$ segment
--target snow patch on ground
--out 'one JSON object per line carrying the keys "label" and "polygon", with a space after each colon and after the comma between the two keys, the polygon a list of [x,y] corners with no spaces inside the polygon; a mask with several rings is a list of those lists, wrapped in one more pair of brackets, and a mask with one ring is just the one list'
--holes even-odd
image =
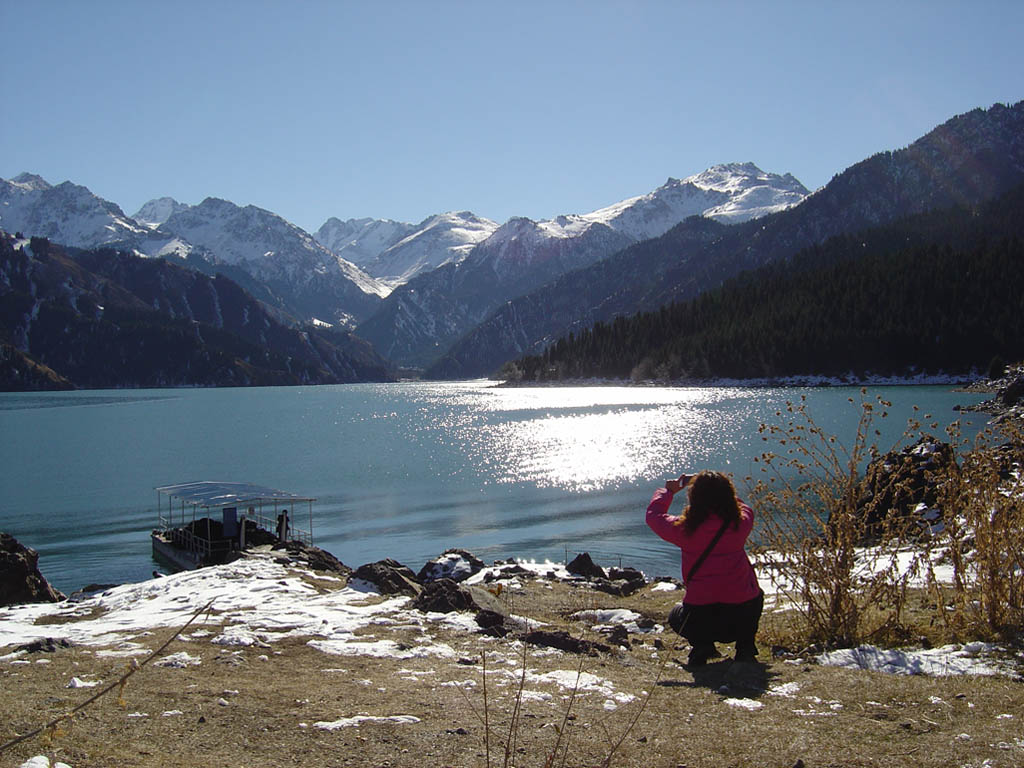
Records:
{"label": "snow patch on ground", "polygon": [[990,676],[1011,673],[992,658],[992,654],[1001,649],[991,644],[978,642],[964,645],[949,645],[938,648],[923,650],[886,650],[867,645],[825,653],[817,658],[822,665],[883,672],[890,674],[911,675],[946,676],[970,674],[975,675]]}
{"label": "snow patch on ground", "polygon": [[342,718],[338,720],[329,722],[325,721],[314,722],[314,727],[324,730],[332,731],[348,727],[357,727],[365,722],[408,724],[421,722],[419,718],[409,715],[376,716],[362,715],[358,715],[352,717]]}

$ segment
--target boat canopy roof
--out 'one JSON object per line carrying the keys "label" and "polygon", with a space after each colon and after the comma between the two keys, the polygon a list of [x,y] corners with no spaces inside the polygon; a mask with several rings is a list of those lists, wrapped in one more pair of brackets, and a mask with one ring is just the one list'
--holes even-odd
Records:
{"label": "boat canopy roof", "polygon": [[157,487],[156,491],[172,500],[203,507],[226,507],[265,502],[281,503],[314,502],[316,498],[298,495],[267,487],[246,483],[207,481],[193,482]]}

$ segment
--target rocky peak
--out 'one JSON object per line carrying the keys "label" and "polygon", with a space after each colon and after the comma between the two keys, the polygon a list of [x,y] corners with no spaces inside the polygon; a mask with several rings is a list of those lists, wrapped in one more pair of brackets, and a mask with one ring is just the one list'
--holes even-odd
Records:
{"label": "rocky peak", "polygon": [[40,176],[24,172],[10,180],[11,182],[28,191],[43,191],[51,188],[51,185]]}
{"label": "rocky peak", "polygon": [[148,201],[131,217],[140,223],[151,226],[160,226],[172,215],[189,208],[187,204],[180,203],[173,198],[165,196]]}

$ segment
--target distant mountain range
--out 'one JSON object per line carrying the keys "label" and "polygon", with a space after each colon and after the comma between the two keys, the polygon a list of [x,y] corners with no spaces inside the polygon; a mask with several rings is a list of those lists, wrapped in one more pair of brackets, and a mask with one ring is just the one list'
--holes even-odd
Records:
{"label": "distant mountain range", "polygon": [[596,324],[547,346],[542,353],[506,363],[501,374],[505,380],[533,382],[597,379],[652,380],[695,383],[728,380],[811,382],[827,380],[852,383],[889,378],[923,383],[999,371],[1006,360],[1024,359],[1024,215],[1024,183],[1005,194],[973,207],[935,209],[836,237],[732,278],[694,298]]}
{"label": "distant mountain range", "polygon": [[[416,224],[380,219],[329,219],[312,235],[267,210],[210,197],[193,207],[165,197],[149,201],[133,216],[70,181],[55,186],[30,173],[0,182],[0,229],[10,234],[8,259],[35,271],[44,250],[51,270],[56,261],[46,245],[25,250],[30,236],[66,246],[66,257],[101,280],[105,261],[122,264],[130,255],[143,262],[177,264],[214,281],[227,279],[279,327],[353,330],[394,365],[424,368],[432,378],[461,378],[490,374],[508,360],[538,351],[560,336],[615,317],[695,296],[741,271],[790,256],[809,245],[914,213],[956,205],[971,206],[1001,194],[1024,178],[1024,104],[979,109],[952,119],[904,149],[878,154],[840,173],[813,195],[790,175],[767,174],[750,162],[721,165],[592,212],[538,221],[516,217],[500,225],[467,211],[438,214]],[[46,365],[27,348],[16,317],[5,311],[0,341]],[[149,297],[153,311],[170,313],[171,297]],[[10,284],[0,280],[0,308],[12,304]],[[170,319],[187,317],[178,307]]]}
{"label": "distant mountain range", "polygon": [[43,238],[21,239],[0,232],[0,390],[85,388],[314,384],[393,380],[392,368],[365,343],[346,332],[314,326],[294,328],[222,274],[212,278],[163,259],[146,259],[114,249],[66,249]]}
{"label": "distant mountain range", "polygon": [[[542,286],[568,272],[593,264],[636,242],[660,235],[689,216],[702,216],[734,223],[785,209],[802,201],[809,192],[790,175],[767,174],[751,163],[716,166],[700,174],[681,180],[671,179],[652,193],[629,199],[588,214],[565,215],[539,222],[524,218],[512,218],[462,258],[415,277],[391,293],[372,317],[357,326],[357,333],[372,342],[388,358],[407,366],[426,366],[503,304]],[[482,367],[475,367],[474,374],[488,372]]]}
{"label": "distant mountain range", "polygon": [[434,215],[417,225],[407,224],[385,220],[362,219],[343,222],[334,217],[330,219],[314,234],[318,241],[344,258],[348,258],[386,285],[393,287],[406,282],[417,275],[430,271],[446,264],[460,262],[478,243],[487,239],[498,227],[496,223],[467,211]]}
{"label": "distant mountain range", "polygon": [[853,232],[921,212],[958,206],[972,207],[1005,193],[1024,180],[1024,101],[1010,107],[998,105],[956,116],[903,150],[880,153],[849,168],[798,205],[753,221],[727,226],[706,218],[690,218],[660,236],[631,246],[589,266],[568,273],[500,307],[457,342],[425,374],[434,378],[461,378],[491,374],[505,361],[537,352],[561,336],[587,328],[595,323],[691,298],[741,272],[787,257],[836,235]]}
{"label": "distant mountain range", "polygon": [[109,247],[145,257],[169,259],[211,276],[223,273],[293,323],[316,322],[347,328],[357,327],[400,366],[421,366],[431,362],[453,342],[500,304],[559,275],[663,231],[690,215],[708,215],[727,221],[739,221],[796,204],[808,193],[793,177],[766,173],[749,163],[718,166],[684,180],[671,179],[659,189],[588,214],[560,216],[547,222],[515,217],[503,226],[469,212],[439,213],[416,225],[383,219],[327,220],[314,237],[269,211],[210,197],[194,207],[166,197],[151,200],[130,218],[119,207],[68,181],[55,186],[29,173],[0,183],[0,228],[77,248]]}

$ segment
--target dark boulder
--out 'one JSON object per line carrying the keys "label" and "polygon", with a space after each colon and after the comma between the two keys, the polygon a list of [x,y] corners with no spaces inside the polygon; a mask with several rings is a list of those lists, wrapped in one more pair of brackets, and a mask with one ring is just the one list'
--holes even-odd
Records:
{"label": "dark boulder", "polygon": [[581,576],[588,579],[607,579],[607,574],[603,569],[594,563],[589,553],[585,552],[578,555],[567,565],[567,569],[570,573]]}
{"label": "dark boulder", "polygon": [[460,549],[448,549],[439,557],[427,562],[419,572],[418,577],[421,583],[426,583],[442,579],[448,579],[460,582],[477,573],[485,567],[485,563],[467,551]]}
{"label": "dark boulder", "polygon": [[331,553],[318,547],[295,541],[291,541],[286,544],[275,545],[274,549],[281,549],[287,552],[291,559],[305,565],[315,571],[334,573],[344,576],[351,574],[352,569],[340,561]]}
{"label": "dark boulder", "polygon": [[534,630],[523,635],[522,640],[529,644],[550,647],[573,653],[595,656],[600,652],[610,653],[612,649],[605,644],[574,637],[567,632],[563,631]]}
{"label": "dark boulder", "polygon": [[507,579],[514,577],[520,577],[528,579],[537,577],[535,573],[517,564],[500,566],[498,571],[490,571],[484,575],[484,582],[489,582]]}
{"label": "dark boulder", "polygon": [[63,638],[58,638],[46,637],[16,647],[14,651],[23,651],[30,654],[39,652],[52,653],[62,649],[72,648],[75,644],[71,641]]}
{"label": "dark boulder", "polygon": [[245,530],[245,543],[247,548],[249,548],[266,545],[273,545],[278,543],[277,534],[262,528],[255,520],[249,519],[244,520]]}
{"label": "dark boulder", "polygon": [[1019,376],[1011,381],[1003,388],[999,392],[998,397],[1001,403],[1005,406],[1012,406],[1016,405],[1024,394],[1024,376]]}
{"label": "dark boulder", "polygon": [[477,608],[469,591],[461,588],[453,579],[444,578],[427,583],[412,604],[413,608],[426,612],[448,613],[458,611],[466,611]]}
{"label": "dark boulder", "polygon": [[413,596],[418,595],[422,587],[418,582],[415,573],[406,566],[392,559],[388,558],[377,562],[364,564],[351,574],[351,579],[361,579],[375,585],[381,593],[386,595],[399,594]]}
{"label": "dark boulder", "polygon": [[921,523],[919,510],[928,509],[932,518],[936,515],[940,482],[954,466],[956,461],[954,451],[949,444],[930,437],[923,437],[914,444],[899,451],[892,451],[872,461],[868,466],[858,494],[858,512],[865,532],[872,537],[884,534],[887,529],[901,529],[908,525]]}
{"label": "dark boulder", "polygon": [[21,545],[12,535],[0,531],[0,607],[27,603],[56,602],[66,599],[64,595],[51,587],[38,569],[38,553],[34,550]]}
{"label": "dark boulder", "polygon": [[481,627],[480,633],[497,637],[504,637],[512,630],[507,621],[507,616],[502,613],[491,610],[484,609],[477,612],[475,619],[476,623]]}
{"label": "dark boulder", "polygon": [[412,602],[412,607],[425,612],[449,613],[455,611],[485,611],[507,617],[507,611],[499,599],[486,589],[474,585],[468,586],[449,579],[441,579],[426,584],[417,598]]}
{"label": "dark boulder", "polygon": [[646,580],[642,572],[633,568],[613,568],[608,569],[608,579],[597,579],[594,583],[595,589],[619,596],[628,596],[638,591],[646,585]]}

